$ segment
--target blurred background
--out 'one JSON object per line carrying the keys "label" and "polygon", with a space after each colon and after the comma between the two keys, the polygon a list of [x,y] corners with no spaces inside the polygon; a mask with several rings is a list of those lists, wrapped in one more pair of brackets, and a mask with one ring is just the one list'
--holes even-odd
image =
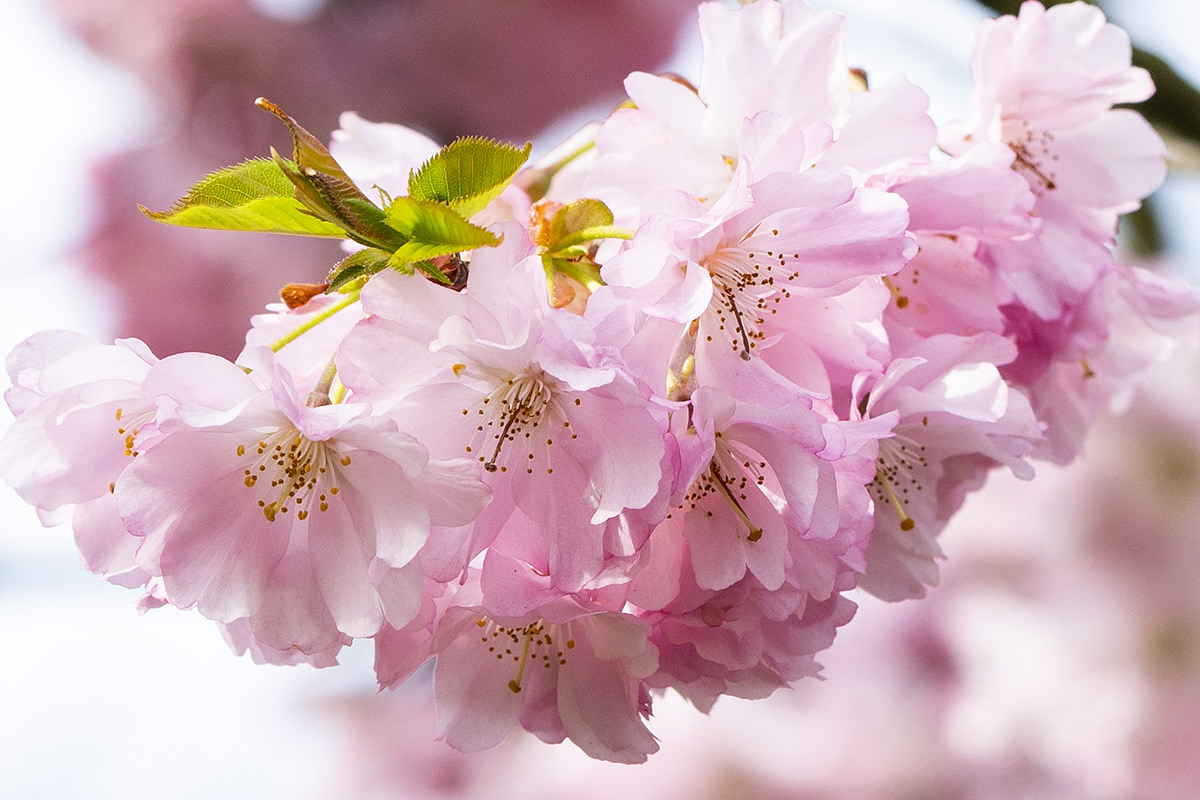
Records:
{"label": "blurred background", "polygon": [[[399,692],[375,693],[369,643],[353,646],[334,670],[262,667],[232,656],[214,627],[197,615],[164,607],[139,617],[130,591],[102,583],[79,567],[69,529],[42,529],[32,511],[5,489],[0,497],[0,798],[290,798],[598,798],[616,793],[671,799],[893,800],[1012,799],[1187,800],[1200,796],[1200,409],[1200,365],[1186,353],[1163,369],[1127,415],[1097,424],[1084,459],[1066,470],[1043,466],[1031,485],[997,473],[946,532],[943,583],[924,601],[888,606],[861,595],[861,610],[823,659],[826,677],[756,703],[723,699],[707,719],[670,696],[658,703],[652,726],[663,747],[643,768],[592,763],[569,746],[550,747],[516,734],[497,751],[466,757],[433,740],[433,711],[420,676]],[[535,143],[535,156],[621,100],[621,79],[632,69],[699,74],[692,0],[6,0],[0,47],[3,155],[0,346],[4,352],[37,329],[65,326],[103,339],[138,335],[160,355],[189,349],[236,354],[248,320],[288,281],[320,280],[338,256],[334,245],[306,240],[169,228],[146,221],[135,205],[164,209],[205,172],[290,145],[279,121],[252,106],[259,94],[274,100],[320,138],[328,135],[342,110],[417,127],[442,142],[467,133]],[[1100,6],[1130,32],[1161,90],[1144,111],[1169,140],[1172,172],[1165,185],[1123,231],[1122,258],[1200,283],[1200,98],[1192,87],[1200,80],[1200,5],[1189,0],[1110,0]],[[930,93],[935,121],[961,116],[970,87],[967,65],[978,21],[1019,4],[965,0],[813,0],[849,15],[849,57],[879,82],[901,73]]]}

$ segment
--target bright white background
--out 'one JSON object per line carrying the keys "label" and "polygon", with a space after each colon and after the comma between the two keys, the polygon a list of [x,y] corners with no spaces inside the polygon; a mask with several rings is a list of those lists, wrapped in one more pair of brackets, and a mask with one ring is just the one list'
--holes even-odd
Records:
{"label": "bright white background", "polygon": [[[262,668],[232,656],[213,627],[197,615],[165,608],[140,617],[133,608],[134,593],[100,582],[80,568],[67,528],[42,529],[31,510],[0,486],[0,798],[130,798],[334,798],[341,744],[321,709],[324,701],[371,689],[369,645],[352,648],[339,670]],[[6,233],[0,245],[0,353],[41,327],[69,327],[102,338],[110,336],[103,287],[90,283],[72,266],[72,253],[87,232],[90,207],[86,178],[92,160],[135,145],[160,123],[137,81],[99,62],[82,46],[57,29],[38,0],[5,0],[0,35],[0,154],[0,214]],[[977,13],[961,0],[832,0],[813,4],[843,10],[850,16],[850,55],[880,81],[900,71],[935,96],[933,114],[940,120],[951,119],[966,101],[966,64]],[[1195,78],[1200,74],[1194,35],[1200,28],[1200,3],[1184,0],[1122,0],[1124,25]],[[1173,179],[1166,191],[1170,241],[1181,252],[1200,262],[1200,226],[1195,225],[1196,179]],[[737,719],[720,706],[713,721],[668,704],[655,728],[669,745],[672,730]],[[684,53],[679,70],[694,75],[694,54]],[[889,609],[868,604],[862,614],[887,614]]]}

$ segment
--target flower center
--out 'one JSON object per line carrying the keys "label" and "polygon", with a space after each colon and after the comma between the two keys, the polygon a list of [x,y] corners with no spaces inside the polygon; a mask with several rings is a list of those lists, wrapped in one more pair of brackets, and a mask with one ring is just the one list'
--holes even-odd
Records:
{"label": "flower center", "polygon": [[880,440],[875,477],[867,487],[877,502],[890,504],[899,515],[901,531],[911,531],[915,526],[915,521],[906,511],[912,496],[923,489],[922,472],[930,466],[924,455],[925,447],[903,436],[898,435],[888,439]]}
{"label": "flower center", "polygon": [[521,627],[512,628],[500,625],[486,618],[478,618],[475,623],[481,630],[481,642],[487,645],[488,653],[501,661],[510,660],[516,664],[516,676],[506,684],[513,693],[521,693],[527,665],[540,663],[544,669],[551,669],[552,665],[564,666],[567,662],[567,652],[575,647],[575,640],[567,638],[559,645],[556,641],[558,626],[550,625],[540,620]]}
{"label": "flower center", "polygon": [[[578,437],[573,432],[568,418],[550,380],[541,371],[511,376],[486,396],[476,410],[477,424],[466,451],[474,454],[487,472],[508,472],[507,461],[515,447],[526,454],[526,473],[533,474],[535,465],[544,468],[547,474],[553,473],[550,451],[558,436],[569,435],[570,440]],[[470,410],[463,408],[462,415],[470,416]],[[580,399],[574,398],[573,405],[580,406]]]}
{"label": "flower center", "polygon": [[1045,131],[1034,131],[1025,121],[1006,121],[1003,126],[1003,133],[1006,143],[1015,154],[1014,169],[1026,179],[1035,195],[1040,196],[1057,188],[1056,183],[1057,174],[1052,168],[1055,161],[1059,160],[1059,156],[1051,150],[1055,138],[1052,133]]}
{"label": "flower center", "polygon": [[[773,250],[760,251],[738,246],[719,249],[704,259],[702,264],[709,272],[714,284],[714,293],[709,309],[716,317],[717,330],[729,336],[731,348],[745,360],[751,360],[751,352],[766,335],[759,328],[765,321],[766,315],[778,313],[774,306],[790,295],[785,284],[796,279],[800,273],[790,266],[789,261],[800,258],[798,254],[787,254]],[[772,235],[778,236],[778,230],[771,230]]]}
{"label": "flower center", "polygon": [[140,453],[136,445],[136,439],[144,425],[154,420],[154,409],[146,409],[138,413],[126,415],[123,408],[118,407],[115,412],[115,417],[117,424],[117,434],[122,437],[124,444],[124,454],[129,457],[136,457]]}
{"label": "flower center", "polygon": [[[760,541],[764,530],[752,522],[742,503],[748,499],[747,491],[751,485],[762,487],[765,479],[760,471],[766,467],[766,462],[753,460],[740,453],[736,453],[730,444],[718,438],[716,449],[708,468],[693,484],[685,498],[683,510],[696,510],[709,495],[716,495],[730,507],[747,530],[746,539],[751,542]],[[713,510],[705,510],[708,516],[713,516]]]}
{"label": "flower center", "polygon": [[[266,498],[257,501],[269,521],[274,522],[277,515],[287,513],[290,506],[296,507],[297,520],[305,520],[309,515],[309,509],[313,507],[322,512],[328,511],[330,499],[339,493],[338,487],[332,483],[335,477],[334,461],[343,466],[349,466],[351,459],[349,455],[338,456],[326,442],[317,442],[304,437],[294,428],[284,428],[278,430],[249,447],[239,444],[236,451],[239,457],[250,456],[252,462],[244,471],[244,485],[251,489],[258,488],[266,490]],[[315,494],[316,503],[309,502]]]}

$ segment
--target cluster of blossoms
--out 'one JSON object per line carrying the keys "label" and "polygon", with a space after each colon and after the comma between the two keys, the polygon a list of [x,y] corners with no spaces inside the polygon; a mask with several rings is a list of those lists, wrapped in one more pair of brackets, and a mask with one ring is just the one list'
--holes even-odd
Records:
{"label": "cluster of blossoms", "polygon": [[283,304],[254,319],[237,362],[194,352],[158,359],[134,339],[103,346],[69,332],[40,332],[10,354],[8,403],[18,418],[0,443],[2,476],[51,523],[70,518],[88,569],[143,592],[143,604],[194,608],[220,625],[234,648],[264,662],[330,665],[353,638],[374,638],[379,684],[394,687],[433,658],[440,735],[461,750],[493,747],[517,724],[551,743],[568,738],[594,758],[639,763],[658,748],[646,725],[654,694],[672,688],[704,710],[723,694],[758,699],[819,670],[815,657],[853,615],[855,586],[892,601],[921,596],[937,580],[938,532],[995,467],[1031,478],[1029,459],[1073,460],[1090,420],[1122,396],[1200,306],[1193,291],[1113,262],[1115,222],[1163,180],[1162,143],[1141,116],[1112,106],[1146,99],[1153,89],[1146,73],[1131,67],[1128,38],[1082,2],[1046,10],[1036,2],[982,27],[973,64],[976,87],[965,121],[938,129],[927,114],[927,95],[904,80],[873,88],[843,61],[843,19],[794,0],[759,0],[733,10],[712,2],[699,8],[705,62],[697,84],[635,72],[625,83],[631,102],[531,167],[520,169],[528,151],[470,139],[442,148],[416,132],[347,115],[328,150],[270,102],[294,135],[294,159],[254,160],[211,176],[160,218],[168,223],[341,237],[351,244],[325,284],[288,286]]}

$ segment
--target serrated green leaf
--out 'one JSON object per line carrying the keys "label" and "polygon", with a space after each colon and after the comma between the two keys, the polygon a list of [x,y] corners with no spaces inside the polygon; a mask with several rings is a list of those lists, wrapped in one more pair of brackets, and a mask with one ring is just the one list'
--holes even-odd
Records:
{"label": "serrated green leaf", "polygon": [[432,242],[424,242],[412,240],[400,246],[392,255],[392,265],[419,262],[463,251],[457,244],[451,244]]}
{"label": "serrated green leaf", "polygon": [[433,156],[409,177],[409,196],[415,199],[432,201],[448,205],[464,217],[469,217],[483,209],[504,190],[528,158],[531,148],[531,142],[521,148],[477,137],[464,137],[456,140]]}
{"label": "serrated green leaf", "polygon": [[425,260],[439,256],[499,244],[499,238],[489,231],[470,222],[451,208],[434,201],[420,200],[405,196],[395,198],[385,211],[385,223],[407,240],[394,251],[393,262]]}
{"label": "serrated green leaf", "polygon": [[406,262],[397,263],[393,266],[402,272],[411,273],[414,268],[422,272],[442,284],[448,286],[452,285],[452,280],[444,271],[431,261],[423,260],[424,261]]}
{"label": "serrated green leaf", "polygon": [[340,227],[313,216],[293,194],[293,185],[280,166],[273,161],[259,158],[216,171],[202,179],[168,210],[156,213],[138,206],[151,219],[179,226],[345,238],[345,233]]}
{"label": "serrated green leaf", "polygon": [[296,200],[314,216],[339,227],[343,237],[352,239],[364,245],[389,250],[403,242],[403,238],[385,225],[383,211],[368,200],[349,181],[309,169],[305,170],[286,160],[272,148],[272,157],[293,186],[293,193]]}
{"label": "serrated green leaf", "polygon": [[320,141],[274,104],[260,97],[255,103],[284,121],[292,135],[294,151],[292,162],[284,159],[272,148],[272,158],[292,185],[295,198],[315,216],[342,228],[347,236],[362,244],[390,250],[404,241],[384,225],[382,212],[356,185]]}
{"label": "serrated green leaf", "polygon": [[350,254],[339,262],[330,272],[327,278],[329,285],[327,292],[337,291],[347,284],[359,278],[374,274],[386,268],[389,264],[390,253],[374,248],[367,248]]}

